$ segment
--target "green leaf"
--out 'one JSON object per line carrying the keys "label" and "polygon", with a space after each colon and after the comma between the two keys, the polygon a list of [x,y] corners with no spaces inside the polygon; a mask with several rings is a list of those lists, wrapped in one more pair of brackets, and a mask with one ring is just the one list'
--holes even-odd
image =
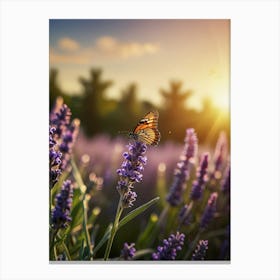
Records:
{"label": "green leaf", "polygon": [[149,254],[151,254],[155,251],[151,249],[144,249],[142,250],[137,250],[134,257],[133,258],[133,259],[137,259],[143,256]]}
{"label": "green leaf", "polygon": [[93,251],[92,255],[94,256],[97,252],[108,239],[109,239],[111,231],[113,226],[111,222],[111,225],[110,223],[106,230],[105,233],[102,238],[99,242],[95,247],[93,250]]}
{"label": "green leaf", "polygon": [[118,229],[120,228],[130,221],[143,212],[158,201],[161,198],[157,197],[153,199],[137,208],[126,215],[119,223]]}
{"label": "green leaf", "polygon": [[84,249],[83,256],[83,260],[89,260],[90,258],[90,249],[86,246]]}
{"label": "green leaf", "polygon": [[82,244],[80,248],[79,255],[79,259],[82,260],[83,260],[84,250],[84,238],[82,241]]}
{"label": "green leaf", "polygon": [[140,233],[136,242],[138,250],[139,249],[146,248],[150,246],[151,246],[152,241],[154,240],[157,235],[157,229],[156,231],[157,224],[159,220],[157,215],[153,213],[151,215],[147,225],[146,226],[144,230]]}
{"label": "green leaf", "polygon": [[71,220],[70,226],[71,230],[77,226],[81,224],[82,224],[83,219],[83,215],[82,202],[80,201],[79,203],[75,205],[72,209],[71,214],[72,222]]}
{"label": "green leaf", "polygon": [[71,159],[71,163],[73,170],[73,175],[76,181],[79,186],[80,190],[83,195],[85,194],[87,188],[84,183],[82,179],[81,175],[75,162],[73,158]]}
{"label": "green leaf", "polygon": [[[157,197],[155,198],[132,211],[120,221],[118,228],[118,229],[123,226],[137,216],[143,212],[159,200],[159,197]],[[96,246],[93,251],[93,257],[96,253],[108,239],[109,239],[112,228],[112,224],[110,224],[107,229],[104,235],[97,245]]]}

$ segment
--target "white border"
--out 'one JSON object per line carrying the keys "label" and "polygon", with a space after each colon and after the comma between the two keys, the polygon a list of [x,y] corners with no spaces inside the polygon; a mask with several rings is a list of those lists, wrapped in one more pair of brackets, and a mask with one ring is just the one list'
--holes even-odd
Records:
{"label": "white border", "polygon": [[[273,1],[67,1],[1,1],[1,182],[0,200],[1,214],[0,274],[2,279],[176,279],[279,279],[279,163],[279,1]],[[48,105],[48,18],[231,18],[231,72],[232,148],[232,245],[231,264],[219,264],[129,265],[55,265],[48,262],[47,202],[48,192],[46,184],[48,155],[45,151],[47,146]]]}

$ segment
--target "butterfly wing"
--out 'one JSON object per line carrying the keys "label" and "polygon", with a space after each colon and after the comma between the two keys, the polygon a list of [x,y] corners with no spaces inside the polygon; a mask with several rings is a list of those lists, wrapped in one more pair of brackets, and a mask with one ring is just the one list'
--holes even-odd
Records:
{"label": "butterfly wing", "polygon": [[137,136],[137,140],[138,139],[143,142],[150,145],[157,145],[160,139],[160,133],[158,129],[158,123],[159,113],[156,111],[151,111],[142,118],[138,123],[133,132],[133,134]]}
{"label": "butterfly wing", "polygon": [[159,142],[160,138],[160,134],[158,130],[159,129],[151,128],[146,128],[146,129],[139,131],[137,134],[139,140],[149,145],[157,145]]}
{"label": "butterfly wing", "polygon": [[159,115],[157,111],[152,111],[145,115],[138,123],[133,132],[134,133],[136,133],[141,130],[148,128],[157,128],[158,124],[158,119]]}

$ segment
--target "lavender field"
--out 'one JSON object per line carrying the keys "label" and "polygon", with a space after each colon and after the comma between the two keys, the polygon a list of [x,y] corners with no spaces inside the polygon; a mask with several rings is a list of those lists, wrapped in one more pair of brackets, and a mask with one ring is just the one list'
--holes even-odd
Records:
{"label": "lavender field", "polygon": [[119,134],[115,137],[100,133],[91,138],[86,137],[80,126],[80,121],[71,117],[71,109],[61,102],[50,113],[49,145],[50,157],[50,222],[49,257],[51,261],[100,261],[104,260],[117,261],[159,261],[163,260],[190,261],[230,260],[230,150],[226,135],[222,130],[217,138],[215,146],[199,144],[200,140],[195,127],[186,127],[184,132],[185,136],[180,142],[166,141],[155,147]]}
{"label": "lavender field", "polygon": [[230,260],[230,116],[229,112],[230,72],[230,19],[220,19],[157,19],[51,19],[49,23],[49,58],[50,62],[49,85],[49,173],[49,257],[50,261],[173,261],[221,261]]}

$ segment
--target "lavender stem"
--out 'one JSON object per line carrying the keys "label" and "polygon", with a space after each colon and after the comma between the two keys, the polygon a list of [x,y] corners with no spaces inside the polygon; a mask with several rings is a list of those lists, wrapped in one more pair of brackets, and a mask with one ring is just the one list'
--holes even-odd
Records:
{"label": "lavender stem", "polygon": [[90,241],[90,236],[87,225],[87,219],[88,221],[87,214],[87,210],[86,191],[87,188],[82,179],[81,175],[73,158],[71,159],[71,163],[73,170],[73,175],[75,179],[79,186],[80,190],[83,195],[82,198],[83,216],[83,229],[85,234],[86,242],[88,248],[90,252],[90,260],[92,260],[92,247]]}
{"label": "lavender stem", "polygon": [[184,214],[184,218],[183,216],[178,226],[178,230],[177,228],[178,232],[180,230],[182,225],[183,225],[184,220],[186,220],[189,216],[191,212],[194,202],[195,201],[191,200],[189,205],[188,206],[186,213]]}
{"label": "lavender stem", "polygon": [[202,230],[200,229],[195,238],[193,242],[191,243],[189,248],[184,257],[184,260],[188,260],[188,259],[195,248],[198,241],[200,237],[200,235],[202,232]]}
{"label": "lavender stem", "polygon": [[114,222],[113,227],[111,231],[110,238],[107,244],[106,250],[105,252],[104,259],[105,261],[108,260],[109,256],[112,246],[115,235],[118,228],[120,218],[124,208],[122,206],[123,195],[120,195],[120,197],[118,205]]}

